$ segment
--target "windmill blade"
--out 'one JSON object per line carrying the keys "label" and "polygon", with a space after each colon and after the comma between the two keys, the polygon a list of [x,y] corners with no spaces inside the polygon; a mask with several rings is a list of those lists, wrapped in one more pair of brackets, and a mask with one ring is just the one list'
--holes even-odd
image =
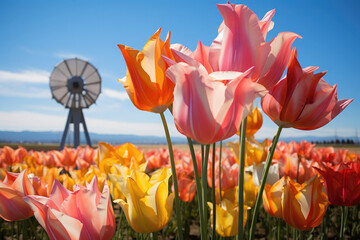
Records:
{"label": "windmill blade", "polygon": [[95,102],[99,95],[101,91],[101,78],[96,68],[88,62],[76,58],[65,60],[57,65],[54,69],[50,77],[50,87],[52,94],[53,98],[58,102],[63,105],[67,108],[87,108]]}

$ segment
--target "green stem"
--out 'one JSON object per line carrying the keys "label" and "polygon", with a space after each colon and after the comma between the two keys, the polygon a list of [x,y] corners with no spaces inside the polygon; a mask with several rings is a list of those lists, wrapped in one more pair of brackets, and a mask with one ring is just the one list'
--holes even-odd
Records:
{"label": "green stem", "polygon": [[122,236],[122,221],[124,213],[121,208],[120,213],[119,220],[116,232],[116,239],[120,239],[120,236]]}
{"label": "green stem", "polygon": [[280,240],[280,236],[281,222],[282,219],[281,218],[277,218],[277,240]]}
{"label": "green stem", "polygon": [[213,147],[212,162],[212,189],[213,207],[213,222],[212,235],[212,239],[216,239],[216,196],[215,179],[215,165],[216,143],[213,143]]}
{"label": "green stem", "polygon": [[[208,162],[210,146],[208,143],[206,146],[205,153],[205,155],[203,159],[202,166],[202,174],[201,178],[202,182],[202,195],[203,205],[204,223],[204,228],[208,226],[207,206],[207,199],[208,189],[207,178]],[[204,239],[207,239],[207,230],[205,233]]]}
{"label": "green stem", "polygon": [[202,194],[202,188],[198,170],[197,162],[193,145],[192,140],[189,138],[187,138],[190,151],[192,159],[194,171],[196,185],[198,201],[198,204],[200,219],[201,239],[205,239],[207,228],[207,226],[205,226],[205,217],[203,212],[202,201],[202,197],[201,192]]}
{"label": "green stem", "polygon": [[221,185],[221,168],[222,152],[222,141],[220,141],[219,158],[219,166],[218,164],[219,168],[219,191],[220,203],[222,202],[222,198]]}
{"label": "green stem", "polygon": [[271,163],[276,147],[278,141],[282,130],[282,126],[279,126],[279,127],[270,147],[267,157],[266,161],[260,186],[259,191],[257,195],[256,201],[254,209],[254,213],[252,218],[250,232],[250,238],[248,239],[253,240],[254,238],[257,218],[259,213],[260,205],[266,181],[270,167]]}
{"label": "green stem", "polygon": [[36,231],[36,226],[34,225],[32,219],[34,218],[30,217],[32,218],[28,218],[27,221],[29,222],[31,230],[34,235],[35,239],[38,240],[39,238]]}
{"label": "green stem", "polygon": [[178,185],[176,173],[175,163],[173,153],[172,145],[170,136],[167,124],[165,117],[163,113],[160,113],[166,136],[168,147],[170,159],[172,175],[174,188],[175,200],[176,218],[178,230],[178,238],[181,240],[183,239],[182,226],[180,207],[180,202],[178,190]]}
{"label": "green stem", "polygon": [[244,179],[245,157],[245,146],[246,128],[247,118],[248,117],[244,118],[241,124],[240,130],[239,143],[239,162],[238,183],[238,205],[239,209],[238,214],[238,234],[237,239],[239,240],[243,239],[244,235],[243,225],[244,207]]}
{"label": "green stem", "polygon": [[341,221],[340,238],[341,240],[345,239],[346,225],[347,218],[348,212],[348,207],[346,206],[341,206],[341,210],[342,214],[341,217]]}
{"label": "green stem", "polygon": [[152,239],[154,240],[158,240],[158,232],[153,232],[152,235]]}

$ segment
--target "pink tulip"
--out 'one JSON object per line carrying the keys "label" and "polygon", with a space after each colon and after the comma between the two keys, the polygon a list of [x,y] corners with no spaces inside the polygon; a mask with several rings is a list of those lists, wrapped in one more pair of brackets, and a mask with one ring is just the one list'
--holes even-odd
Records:
{"label": "pink tulip", "polygon": [[187,62],[179,52],[192,58],[202,64],[209,74],[213,72],[222,71],[229,71],[244,72],[254,66],[254,71],[251,77],[253,81],[260,83],[268,89],[272,87],[281,77],[288,63],[291,53],[291,46],[293,42],[300,35],[290,32],[282,32],[268,43],[264,41],[268,31],[272,29],[273,23],[271,20],[276,10],[269,11],[260,22],[258,18],[246,5],[224,4],[218,4],[218,8],[224,20],[218,29],[219,33],[209,48],[200,42],[194,52],[179,44],[172,45],[173,53],[177,62],[182,61]]}
{"label": "pink tulip", "polygon": [[8,221],[16,221],[28,218],[33,215],[33,211],[29,206],[23,199],[24,196],[31,194],[36,194],[35,190],[31,182],[27,176],[25,170],[20,173],[13,173],[7,172],[4,181],[0,181],[0,217]]}
{"label": "pink tulip", "polygon": [[242,119],[248,114],[250,107],[257,96],[262,96],[265,90],[261,85],[253,82],[248,78],[252,71],[252,68],[243,73],[237,72],[217,72],[209,75],[205,68],[198,62],[199,67],[195,67],[183,62],[170,66],[166,73],[169,78],[176,83],[174,91],[173,114],[175,124],[179,132],[189,137],[202,144],[208,144],[223,140],[232,136],[238,131]]}
{"label": "pink tulip", "polygon": [[40,224],[46,231],[50,239],[111,239],[115,232],[115,219],[113,210],[110,199],[109,189],[106,182],[102,193],[99,191],[97,178],[95,176],[89,185],[86,187],[75,184],[73,192],[69,191],[55,179],[49,198],[34,195],[25,197],[24,200],[30,205],[34,212],[36,218]]}
{"label": "pink tulip", "polygon": [[277,83],[262,100],[261,104],[263,110],[276,124],[285,128],[291,127],[303,130],[311,130],[319,128],[327,124],[333,119],[351,103],[353,99],[349,99],[337,100],[337,89],[336,85],[332,87],[321,78],[325,75],[325,72],[314,74],[314,71],[318,69],[317,67],[310,67],[302,69],[297,59],[297,52],[294,48],[288,67],[287,76]]}

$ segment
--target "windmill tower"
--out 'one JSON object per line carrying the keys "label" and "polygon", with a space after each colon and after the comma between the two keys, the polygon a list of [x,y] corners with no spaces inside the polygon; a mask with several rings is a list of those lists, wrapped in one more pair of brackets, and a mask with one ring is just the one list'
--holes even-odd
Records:
{"label": "windmill tower", "polygon": [[68,132],[70,123],[74,125],[74,148],[78,147],[80,143],[80,123],[82,123],[87,143],[90,147],[91,145],[90,137],[86,125],[84,115],[82,109],[87,108],[95,102],[101,91],[101,78],[96,68],[88,62],[75,58],[73,59],[67,59],[56,65],[50,77],[50,87],[52,96],[56,101],[64,106],[64,107],[69,109],[69,112],[64,131],[61,139],[60,150],[64,149],[66,137]]}

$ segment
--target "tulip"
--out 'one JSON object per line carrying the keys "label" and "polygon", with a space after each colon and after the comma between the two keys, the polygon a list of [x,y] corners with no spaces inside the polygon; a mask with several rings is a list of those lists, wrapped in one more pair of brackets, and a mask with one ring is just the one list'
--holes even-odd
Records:
{"label": "tulip", "polygon": [[119,203],[126,216],[128,222],[134,231],[141,233],[149,233],[158,231],[165,227],[171,216],[173,207],[174,193],[168,194],[168,180],[171,175],[171,172],[169,168],[162,168],[153,173],[151,177],[142,172],[134,170],[130,175],[125,177],[123,176],[110,174],[109,176],[115,187],[120,188],[121,192],[126,196],[126,201],[122,199],[115,199],[114,202]]}
{"label": "tulip", "polygon": [[0,181],[0,217],[7,221],[16,221],[25,219],[30,217],[33,215],[33,211],[29,206],[23,199],[24,196],[31,194],[37,194],[30,180],[26,174],[26,169],[20,173],[13,173],[7,172],[4,181]]}
{"label": "tulip", "polygon": [[152,150],[145,153],[145,157],[148,162],[147,167],[148,170],[158,169],[159,168],[169,165],[169,153],[167,149],[162,148],[158,150]]}
{"label": "tulip", "polygon": [[[253,175],[252,174],[254,184],[257,186],[260,186],[262,177],[263,175],[263,171],[265,166],[265,162],[262,162],[256,165],[255,163],[252,165]],[[279,180],[280,177],[279,172],[279,164],[277,163],[275,163],[270,166],[268,174],[266,179],[266,183],[272,185]]]}
{"label": "tulip", "polygon": [[350,161],[352,162],[341,162],[338,164],[333,166],[330,164],[319,162],[319,166],[314,168],[321,174],[325,181],[325,186],[328,196],[330,204],[340,206],[352,206],[357,205],[360,201],[360,162]]}
{"label": "tulip", "polygon": [[178,179],[179,197],[182,201],[187,202],[192,202],[195,196],[196,192],[196,184],[194,178],[192,178],[185,176],[179,176]]}
{"label": "tulip", "polygon": [[95,150],[91,147],[87,145],[85,148],[78,146],[76,150],[77,152],[77,157],[76,162],[78,169],[87,168],[92,164],[96,164],[94,160],[97,154],[96,150]]}
{"label": "tulip", "polygon": [[65,147],[61,152],[58,151],[54,151],[54,153],[58,159],[60,163],[60,167],[61,166],[66,170],[68,171],[74,169],[76,166],[76,161],[78,152],[74,149]]}
{"label": "tulip", "polygon": [[[194,170],[191,157],[190,158],[190,153],[186,153],[175,150],[174,152],[175,158],[176,172],[178,180],[178,187],[179,197],[182,201],[187,202],[192,202],[195,196],[196,192],[196,187]],[[198,169],[200,165],[201,167],[201,157],[197,154],[196,158]],[[174,183],[172,186],[172,190],[174,191]]]}
{"label": "tulip", "polygon": [[[258,143],[255,139],[249,138],[247,138],[245,144],[245,165],[247,166],[251,166],[254,164],[259,164],[265,161],[267,156],[268,141],[266,138],[262,143]],[[238,141],[236,142],[228,142],[227,145],[229,145],[234,153],[235,158],[238,163],[239,161],[239,143]]]}
{"label": "tulip", "polygon": [[[254,71],[251,77],[252,80],[261,84],[268,89],[272,87],[281,77],[285,69],[290,56],[292,43],[299,35],[289,32],[283,32],[269,42],[265,42],[267,32],[272,29],[273,24],[270,19],[274,16],[275,10],[269,11],[260,22],[258,18],[246,5],[224,4],[218,4],[218,8],[224,20],[218,29],[219,33],[212,43],[210,47],[204,46],[200,41],[194,53],[182,45],[172,45],[174,57],[178,61],[184,61],[189,63],[183,55],[187,55],[203,65],[208,73],[233,71],[238,72],[244,72],[254,66]],[[183,54],[176,54],[180,52]]]}
{"label": "tulip", "polygon": [[288,176],[293,179],[297,179],[297,182],[302,183],[308,180],[316,174],[316,172],[312,167],[315,161],[309,160],[304,159],[306,158],[299,156],[297,153],[289,154],[284,153],[286,154],[280,154],[279,161],[278,159],[280,177],[281,176]]}
{"label": "tulip", "polygon": [[174,84],[165,76],[166,64],[160,55],[163,55],[172,58],[170,47],[170,32],[167,36],[164,43],[160,38],[161,29],[159,29],[150,39],[144,47],[142,51],[135,50],[127,46],[119,44],[118,46],[120,49],[127,65],[127,74],[126,79],[121,81],[132,102],[138,109],[151,112],[160,113],[164,112],[170,105],[173,101],[173,94]]}
{"label": "tulip", "polygon": [[[251,174],[247,173],[245,173],[244,178],[244,186],[243,190],[244,196],[244,205],[245,205],[249,208],[253,207],[255,203],[259,188],[259,187],[254,184]],[[231,202],[238,203],[238,188],[237,183],[233,188],[222,191],[222,198],[230,200]]]}
{"label": "tulip", "polygon": [[106,174],[110,173],[119,172],[119,168],[122,166],[127,168],[140,170],[145,172],[146,166],[146,161],[142,153],[131,143],[127,143],[117,147],[113,147],[112,145],[103,142],[99,142],[98,154],[95,161],[101,172]]}
{"label": "tulip", "polygon": [[[183,62],[172,65],[166,72],[168,77],[176,83],[174,91],[173,114],[175,124],[179,132],[189,137],[202,144],[209,144],[223,140],[232,136],[238,131],[242,119],[246,117],[255,98],[264,94],[265,89],[260,85],[253,82],[247,77],[252,73],[252,68],[243,73],[231,73],[217,72],[210,76],[204,67],[195,67]],[[223,82],[219,80],[227,80]]]}
{"label": "tulip", "polygon": [[[248,114],[247,118],[246,129],[246,137],[250,137],[254,135],[261,127],[263,122],[263,118],[261,112],[258,108],[257,106]],[[236,133],[239,135],[240,133],[241,132]]]}
{"label": "tulip", "polygon": [[[221,190],[224,191],[231,189],[238,185],[238,177],[239,167],[238,163],[236,163],[235,159],[232,155],[224,154],[223,155],[221,163]],[[209,187],[213,188],[212,183],[212,171],[213,173],[212,164],[212,159],[210,159],[209,168],[207,174],[207,179]],[[218,158],[215,164],[215,188],[219,188],[219,167]]]}
{"label": "tulip", "polygon": [[[225,237],[235,236],[238,232],[238,218],[239,220],[238,214],[239,208],[238,203],[225,198],[220,204],[216,204],[216,227],[215,225],[216,231],[220,236]],[[209,202],[208,201],[208,205],[211,210],[210,213],[211,222],[211,226],[214,227],[213,224],[213,203]],[[243,223],[244,223],[243,227],[245,227],[247,219],[247,210],[248,208],[245,204],[244,208]]]}
{"label": "tulip", "polygon": [[6,168],[7,166],[11,166],[10,167],[15,164],[22,163],[24,159],[27,155],[27,151],[25,148],[21,147],[20,147],[15,150],[8,146],[4,146],[1,150],[0,148],[0,167],[2,168]]}
{"label": "tulip", "polygon": [[110,199],[109,187],[105,184],[103,192],[99,192],[97,178],[95,177],[87,187],[75,185],[73,192],[69,191],[56,180],[55,180],[50,194],[48,198],[40,196],[30,195],[24,198],[24,199],[34,211],[34,214],[39,223],[46,231],[50,239],[111,239],[115,232],[115,219],[113,210]]}
{"label": "tulip", "polygon": [[279,180],[273,184],[266,184],[264,190],[262,197],[263,201],[264,210],[270,215],[274,217],[281,218],[282,218],[283,214],[282,205],[282,198],[283,190],[285,183],[285,179],[284,177]]}
{"label": "tulip", "polygon": [[314,74],[314,71],[318,69],[317,67],[310,67],[302,69],[297,59],[297,53],[294,47],[288,68],[287,76],[277,83],[261,101],[262,110],[278,125],[285,128],[291,127],[302,130],[311,130],[319,128],[327,124],[333,119],[351,103],[353,99],[349,99],[337,100],[337,86],[332,87],[321,78],[325,75],[325,72]]}
{"label": "tulip", "polygon": [[102,191],[106,180],[107,179],[107,175],[103,172],[99,171],[101,170],[95,166],[91,166],[87,169],[73,170],[69,172],[69,176],[68,174],[64,174],[60,175],[57,179],[61,182],[66,189],[71,190],[72,190],[75,185],[80,185],[85,186],[89,182],[90,182],[96,175],[99,186],[98,186],[100,191]]}
{"label": "tulip", "polygon": [[302,184],[297,183],[288,177],[286,177],[283,191],[282,200],[282,206],[283,218],[287,224],[297,229],[302,230],[309,230],[317,226],[321,223],[327,209],[328,203],[328,198],[325,192],[322,191],[323,187],[323,181],[319,175],[315,175],[312,179]]}

